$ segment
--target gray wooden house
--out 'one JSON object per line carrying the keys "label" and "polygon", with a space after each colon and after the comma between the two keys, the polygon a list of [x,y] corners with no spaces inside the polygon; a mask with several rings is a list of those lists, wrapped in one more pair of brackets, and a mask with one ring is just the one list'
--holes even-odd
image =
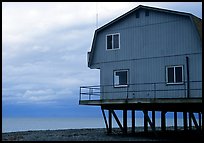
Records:
{"label": "gray wooden house", "polygon": [[[198,103],[202,103],[202,23],[201,19],[189,13],[175,11],[145,6],[140,5],[119,17],[99,28],[95,31],[91,49],[88,53],[88,67],[92,69],[100,69],[100,86],[81,87],[80,92],[80,104],[89,105],[94,105],[128,103]],[[88,96],[88,101],[81,96]],[[93,97],[98,95],[98,99]]]}

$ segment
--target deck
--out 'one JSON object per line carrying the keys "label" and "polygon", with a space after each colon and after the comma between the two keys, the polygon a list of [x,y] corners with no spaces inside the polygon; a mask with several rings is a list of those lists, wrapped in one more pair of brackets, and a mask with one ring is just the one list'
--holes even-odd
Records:
{"label": "deck", "polygon": [[159,111],[164,110],[181,112],[186,111],[200,112],[202,107],[202,100],[201,98],[187,99],[169,99],[165,98],[161,99],[147,99],[142,98],[138,99],[129,99],[127,100],[123,99],[105,100],[80,100],[79,103],[81,105],[100,106],[105,109],[111,109],[109,108],[121,110],[123,109],[134,110],[152,110]]}
{"label": "deck", "polygon": [[134,104],[147,103],[151,104],[160,103],[158,104],[163,103],[170,103],[168,104],[173,103],[171,104],[180,103],[184,103],[188,104],[193,103],[202,103],[202,98],[187,98],[189,99],[181,98],[173,98],[175,99],[169,98],[162,98],[158,99],[160,98],[155,99],[149,98],[151,99],[145,98],[140,98],[136,99],[112,99],[96,100],[80,100],[79,103],[81,105],[95,105],[99,106],[109,104]]}
{"label": "deck", "polygon": [[[194,82],[190,84],[195,86],[188,89],[185,83],[181,88],[173,89],[165,86],[161,87],[162,83],[155,83],[135,84],[129,85],[122,90],[118,91],[112,90],[111,85],[101,86],[86,86],[80,87],[79,105],[98,106],[101,108],[102,114],[106,125],[107,133],[112,133],[112,116],[115,120],[123,133],[126,134],[127,132],[127,114],[131,112],[132,122],[131,128],[133,134],[135,131],[135,115],[137,111],[141,111],[144,115],[144,132],[148,132],[148,123],[153,131],[156,135],[155,124],[155,112],[160,113],[161,121],[161,129],[164,133],[166,129],[166,112],[173,112],[174,118],[174,128],[177,132],[177,113],[182,111],[183,115],[183,126],[184,130],[191,130],[194,123],[197,131],[203,130],[202,101],[202,91],[201,82]],[[121,123],[115,111],[116,110],[122,111],[123,118]],[[148,113],[152,113],[151,119]],[[140,98],[140,94],[141,95],[146,98]],[[195,116],[197,114],[198,118],[197,120]],[[140,86],[144,87],[139,89]],[[109,90],[103,90],[105,89],[111,89]],[[117,97],[119,99],[113,99]],[[118,97],[122,94],[123,96]]]}

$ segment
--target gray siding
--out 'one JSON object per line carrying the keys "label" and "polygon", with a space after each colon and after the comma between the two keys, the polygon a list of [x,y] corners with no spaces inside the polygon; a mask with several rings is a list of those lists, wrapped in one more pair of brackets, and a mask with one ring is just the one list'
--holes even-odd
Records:
{"label": "gray siding", "polygon": [[[151,11],[148,17],[145,17],[144,9],[140,9],[140,16],[137,20],[134,13],[114,24],[99,32],[96,38],[96,47],[93,58],[92,68],[100,68],[100,79],[101,85],[113,85],[113,71],[121,69],[129,69],[129,84],[142,83],[146,83],[165,82],[166,73],[164,68],[169,65],[184,65],[184,79],[186,82],[186,56],[190,57],[189,58],[190,81],[202,81],[202,59],[201,44],[198,36],[189,17],[166,13]],[[153,90],[156,86],[149,84],[147,85],[131,85],[127,88],[113,88],[113,86],[106,86],[101,89],[102,92],[109,92],[102,95],[102,98],[114,99],[119,98],[127,98],[127,90],[131,91],[144,90]],[[186,97],[186,92],[183,90],[177,91],[159,91],[156,93],[151,91],[147,92],[132,92],[128,94],[128,98],[147,98],[156,96],[158,98],[163,98],[167,97],[169,98]],[[107,51],[106,48],[106,34],[120,33],[120,49]],[[155,89],[163,89],[167,90],[171,89],[186,89],[186,84],[178,85],[168,85],[164,84],[157,84]],[[191,90],[190,93],[190,97],[201,97],[201,91]],[[201,83],[190,83],[190,88],[201,88]],[[111,93],[116,92],[118,93]]]}
{"label": "gray siding", "polygon": [[[202,78],[202,62],[201,64],[202,54],[193,54],[191,55],[186,55],[166,57],[161,57],[148,59],[144,59],[129,61],[124,61],[112,63],[106,63],[102,65],[100,74],[101,74],[100,81],[101,79],[101,85],[111,85],[109,86],[105,86],[101,91],[106,93],[102,95],[102,98],[110,99],[125,98],[127,97],[127,89],[129,91],[128,96],[130,98],[166,98],[164,97],[171,98],[184,98],[188,96],[186,91],[187,87],[186,83],[179,85],[166,85],[166,66],[173,65],[183,65],[184,69],[183,71],[184,77],[184,81],[186,81],[187,74],[186,67],[186,56],[189,56],[189,61],[190,81],[200,81]],[[121,69],[128,69],[129,71],[128,83],[134,85],[130,85],[128,88],[113,88],[113,71]],[[190,92],[190,97],[202,97],[202,90],[191,90],[192,89],[202,88],[202,84],[199,82],[190,82]],[[166,91],[156,91],[156,94],[154,91],[144,92],[140,91],[146,90],[156,90],[168,90]],[[154,84],[142,84],[145,83],[157,83],[154,88]],[[169,90],[177,89],[173,91],[169,91]],[[129,92],[134,91],[136,92]]]}

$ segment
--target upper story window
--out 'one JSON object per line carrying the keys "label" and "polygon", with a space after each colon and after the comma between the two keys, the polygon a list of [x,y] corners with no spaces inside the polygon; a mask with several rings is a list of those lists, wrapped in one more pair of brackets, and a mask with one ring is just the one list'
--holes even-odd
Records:
{"label": "upper story window", "polygon": [[128,86],[128,70],[116,70],[118,71],[114,71],[114,87],[124,87]]}
{"label": "upper story window", "polygon": [[114,34],[112,34],[106,35],[106,49],[109,50],[116,49],[120,49],[120,34],[118,33]]}
{"label": "upper story window", "polygon": [[182,84],[183,82],[183,67],[182,65],[180,66],[170,66],[166,67],[166,83],[169,84]]}
{"label": "upper story window", "polygon": [[136,11],[135,16],[136,14],[136,18],[139,18],[139,11]]}
{"label": "upper story window", "polygon": [[149,16],[149,10],[145,10],[145,16]]}

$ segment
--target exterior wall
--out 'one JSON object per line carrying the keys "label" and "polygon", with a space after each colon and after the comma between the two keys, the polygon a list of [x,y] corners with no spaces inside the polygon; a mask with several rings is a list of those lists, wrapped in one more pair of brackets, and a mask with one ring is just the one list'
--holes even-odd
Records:
{"label": "exterior wall", "polygon": [[[172,65],[184,65],[184,79],[186,82],[186,56],[189,56],[189,61],[190,81],[202,81],[202,60],[201,43],[197,34],[191,22],[189,17],[180,16],[173,14],[151,11],[150,12],[148,17],[145,17],[144,9],[140,9],[140,16],[137,20],[134,13],[114,24],[99,32],[96,41],[96,47],[93,59],[92,67],[96,68],[100,68],[100,79],[101,85],[113,85],[113,70],[125,69],[129,69],[129,84],[165,82],[166,73],[165,66]],[[147,92],[129,92],[127,96],[127,91],[146,90],[154,90],[155,85],[147,84],[149,85],[131,85],[127,88],[113,88],[113,86],[106,86],[101,89],[102,92],[109,92],[102,95],[102,98],[110,99],[123,98],[145,98],[155,97],[158,98],[163,98],[167,97],[169,98],[186,97],[186,91],[182,90],[176,91],[161,91],[155,92],[151,91]],[[120,33],[120,49],[107,51],[106,48],[106,34]],[[186,84],[178,85],[167,85],[164,83],[156,85],[156,90],[182,89],[186,89]],[[192,90],[190,93],[190,97],[202,97],[201,91]],[[190,88],[201,88],[201,83],[190,83]],[[114,92],[118,91],[118,93]]]}
{"label": "exterior wall", "polygon": [[[123,61],[115,63],[106,63],[102,65],[100,75],[101,85],[101,92],[105,92],[105,94],[102,94],[102,99],[120,99],[131,98],[187,98],[187,86],[186,82],[180,85],[166,85],[166,66],[173,65],[183,65],[184,82],[187,80],[186,60],[186,56],[189,56],[189,61],[190,81],[201,81],[202,77],[202,54],[192,54],[190,55],[185,55],[166,57],[161,57],[148,59],[144,59],[128,61]],[[129,69],[128,78],[128,84],[130,84],[128,87],[116,88],[113,87],[113,71],[121,69]],[[202,89],[202,82],[190,82],[190,97],[202,97],[202,90],[192,90],[195,89]],[[155,91],[153,90],[167,90],[167,91]],[[153,84],[143,84],[145,83],[151,83]],[[153,91],[143,91],[145,90],[151,90]],[[126,94],[128,90],[128,95]],[[156,83],[155,86],[153,83]]]}

